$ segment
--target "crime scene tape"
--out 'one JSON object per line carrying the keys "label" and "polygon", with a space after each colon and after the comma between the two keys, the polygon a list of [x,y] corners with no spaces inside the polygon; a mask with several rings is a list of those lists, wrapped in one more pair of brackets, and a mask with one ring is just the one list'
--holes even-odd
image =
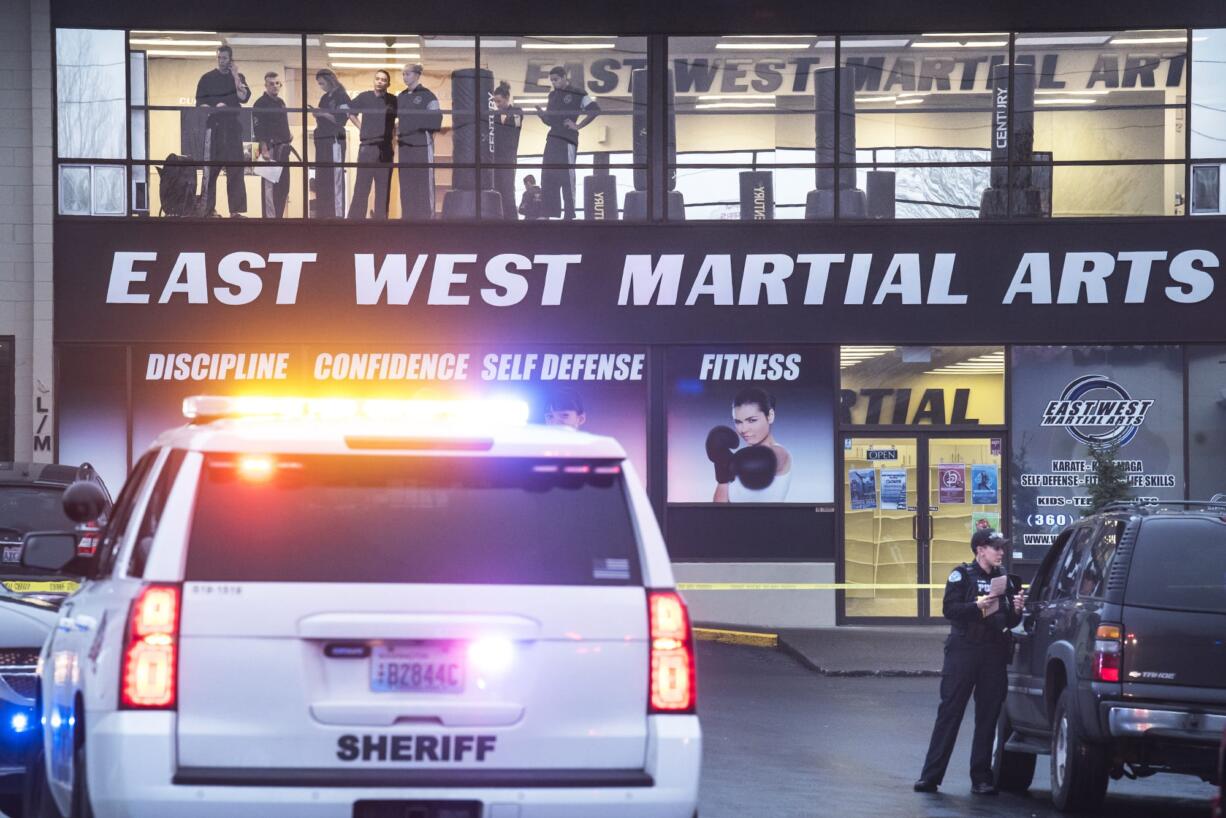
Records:
{"label": "crime scene tape", "polygon": [[78,589],[79,583],[72,581],[44,581],[40,582],[32,581],[3,581],[4,588],[14,593],[72,593]]}
{"label": "crime scene tape", "polygon": [[676,589],[684,591],[731,591],[756,590],[940,590],[945,588],[945,583],[936,584],[878,583],[676,583]]}

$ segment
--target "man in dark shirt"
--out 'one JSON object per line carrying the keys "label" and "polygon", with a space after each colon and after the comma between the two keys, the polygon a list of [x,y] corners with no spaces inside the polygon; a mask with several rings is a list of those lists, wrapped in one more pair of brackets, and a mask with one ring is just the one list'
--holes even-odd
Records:
{"label": "man in dark shirt", "polygon": [[538,117],[549,127],[542,162],[558,166],[543,168],[541,183],[547,214],[555,217],[563,214],[559,204],[559,192],[564,206],[566,219],[574,219],[575,175],[574,169],[580,130],[588,125],[601,112],[598,104],[584,92],[569,86],[565,68],[557,66],[550,70],[549,79],[553,89],[548,96],[546,109],[537,108]]}
{"label": "man in dark shirt", "polygon": [[[205,152],[209,161],[234,163],[224,165],[227,183],[227,193],[230,215],[236,217],[246,212],[246,192],[242,167],[239,163],[242,158],[242,136],[239,118],[239,109],[250,97],[251,93],[245,79],[233,61],[231,47],[224,44],[217,49],[218,67],[204,74],[198,82],[195,95],[197,106],[217,109],[210,112],[206,121]],[[223,165],[210,165],[205,175],[205,212],[215,216],[216,198],[216,182]]]}
{"label": "man in dark shirt", "polygon": [[348,219],[365,220],[370,204],[370,189],[373,182],[375,196],[374,209],[375,219],[386,219],[393,154],[392,144],[396,113],[396,98],[387,92],[391,75],[382,68],[374,73],[373,90],[360,93],[351,103],[350,118],[360,129],[359,164]]}
{"label": "man in dark shirt", "polygon": [[401,219],[419,221],[433,218],[435,201],[434,168],[425,166],[434,161],[434,135],[442,126],[442,114],[437,96],[421,84],[423,68],[421,64],[407,64],[401,74],[407,88],[397,96],[398,132],[398,167],[401,213]]}
{"label": "man in dark shirt", "polygon": [[529,174],[524,177],[524,190],[518,210],[521,215],[527,220],[535,220],[545,218],[544,211],[543,195],[533,175]]}
{"label": "man in dark shirt", "polygon": [[917,792],[935,792],[942,780],[952,753],[967,703],[973,691],[975,699],[975,723],[971,754],[972,793],[983,795],[995,794],[992,776],[993,741],[1000,709],[1007,693],[1007,669],[1012,647],[1012,636],[1008,631],[1021,620],[1024,596],[1011,578],[1005,578],[1002,593],[992,596],[992,578],[1006,576],[1001,568],[1006,540],[991,528],[975,530],[970,541],[976,560],[957,567],[948,577],[943,600],[943,616],[951,622],[951,632],[947,639],[940,691],[941,700],[922,774],[913,786]]}
{"label": "man in dark shirt", "polygon": [[[285,102],[278,97],[283,84],[277,73],[270,71],[264,75],[265,92],[253,105],[254,134],[258,143],[261,157],[268,162],[278,164],[277,168],[263,168],[262,191],[262,215],[266,218],[283,218],[290,181],[290,172],[287,165],[291,151],[292,136],[289,126]],[[274,182],[269,179],[279,170]]]}
{"label": "man in dark shirt", "polygon": [[315,79],[322,92],[317,108],[311,109],[317,123],[313,133],[316,189],[316,218],[342,218],[346,215],[345,204],[345,168],[340,166],[346,159],[346,126],[351,101],[345,89],[331,69],[321,68],[316,71]]}

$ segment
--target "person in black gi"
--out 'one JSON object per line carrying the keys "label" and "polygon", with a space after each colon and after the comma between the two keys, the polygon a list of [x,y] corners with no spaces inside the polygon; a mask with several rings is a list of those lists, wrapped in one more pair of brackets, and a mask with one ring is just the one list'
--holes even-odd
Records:
{"label": "person in black gi", "polygon": [[434,168],[424,166],[434,161],[434,134],[442,128],[442,115],[439,102],[435,94],[421,84],[423,69],[422,64],[407,64],[401,74],[407,88],[397,96],[398,132],[398,167],[401,213],[402,220],[429,220],[433,218],[435,202]]}
{"label": "person in black gi", "polygon": [[265,92],[253,105],[253,128],[262,159],[280,165],[280,175],[274,183],[266,178],[262,179],[262,214],[264,218],[283,218],[285,209],[290,179],[290,173],[287,165],[292,149],[292,136],[289,126],[285,102],[279,98],[282,83],[277,72],[268,71],[264,76]]}
{"label": "person in black gi", "polygon": [[345,168],[337,166],[346,159],[346,126],[351,100],[344,87],[331,69],[321,68],[315,74],[317,83],[323,92],[317,107],[312,110],[316,121],[313,137],[316,163],[315,176],[317,199],[316,212],[320,218],[341,218],[345,216]]}
{"label": "person in black gi", "polygon": [[[588,125],[600,112],[599,106],[590,96],[568,84],[565,67],[557,66],[550,70],[549,79],[553,89],[548,96],[546,109],[536,108],[539,117],[549,128],[545,143],[543,163],[560,167],[543,168],[541,182],[547,215],[555,217],[564,214],[566,219],[574,219],[575,175],[574,167],[580,130]],[[559,192],[562,200],[562,208],[559,204]]]}
{"label": "person in black gi", "polygon": [[376,219],[386,219],[393,157],[393,138],[397,101],[387,90],[390,83],[390,74],[385,70],[379,69],[374,72],[373,90],[362,92],[352,100],[350,118],[360,129],[359,165],[356,176],[353,197],[348,214],[350,220],[362,220],[366,218],[372,181],[375,193],[374,212]]}
{"label": "person in black gi", "polygon": [[955,744],[958,730],[971,694],[975,696],[975,727],[970,759],[970,771],[973,794],[995,795],[992,772],[992,751],[999,712],[1007,692],[1007,666],[1011,656],[1012,636],[1008,631],[1020,621],[1024,597],[1012,579],[1007,580],[1003,597],[989,597],[992,577],[1004,576],[1001,565],[1007,540],[990,528],[974,531],[971,540],[975,561],[957,567],[948,577],[943,600],[943,615],[952,622],[946,644],[940,691],[941,699],[922,773],[913,788],[919,792],[935,792],[942,781]]}
{"label": "person in black gi", "polygon": [[510,83],[502,80],[492,93],[495,108],[494,131],[494,157],[498,166],[494,171],[495,190],[499,192],[502,201],[503,219],[517,221],[515,189],[516,164],[523,117],[522,109],[512,104]]}
{"label": "person in black gi", "polygon": [[[218,67],[202,75],[198,82],[195,95],[197,107],[217,108],[206,118],[205,153],[209,161],[224,161],[234,163],[225,165],[229,211],[232,217],[240,217],[246,210],[246,193],[242,163],[243,142],[239,116],[241,105],[249,100],[251,93],[245,79],[233,61],[231,46],[223,45],[216,50]],[[223,165],[210,165],[205,175],[205,214],[215,216],[216,200],[216,182]]]}

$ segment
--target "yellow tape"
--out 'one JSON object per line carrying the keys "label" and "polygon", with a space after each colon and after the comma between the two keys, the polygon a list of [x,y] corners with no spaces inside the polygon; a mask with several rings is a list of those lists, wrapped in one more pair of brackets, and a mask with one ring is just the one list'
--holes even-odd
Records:
{"label": "yellow tape", "polygon": [[877,584],[863,583],[676,583],[677,590],[704,591],[782,590],[939,590],[945,588],[945,584],[916,584],[894,583]]}
{"label": "yellow tape", "polygon": [[748,632],[709,628],[694,627],[693,631],[695,638],[702,641],[711,641],[729,644],[735,644],[762,647],[778,647],[778,635],[773,633]]}
{"label": "yellow tape", "polygon": [[67,581],[50,581],[46,582],[26,581],[4,581],[2,586],[11,592],[18,593],[73,593],[79,588],[79,582]]}

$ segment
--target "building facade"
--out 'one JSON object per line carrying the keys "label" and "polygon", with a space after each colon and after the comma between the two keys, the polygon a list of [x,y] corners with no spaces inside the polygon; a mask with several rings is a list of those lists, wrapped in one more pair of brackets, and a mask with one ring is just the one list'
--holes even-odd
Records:
{"label": "building facade", "polygon": [[[1031,4],[942,3],[920,31],[899,2],[829,11],[770,4],[595,5],[564,18],[542,9],[511,21],[487,9],[409,12],[384,2],[322,9],[226,3],[188,9],[142,1],[108,5],[65,0],[19,7],[29,29],[10,29],[15,128],[0,129],[13,144],[11,229],[1,343],[9,343],[11,455],[92,461],[113,485],[191,393],[518,396],[540,417],[570,411],[591,431],[617,435],[647,485],[699,620],[773,626],[923,621],[939,615],[939,589],[978,525],[1008,532],[1015,572],[1031,572],[1058,531],[1084,510],[1095,450],[1115,451],[1138,498],[1195,499],[1226,491],[1226,376],[1221,169],[1226,162],[1226,12],[1201,3],[1166,9],[1135,3],[1044,11]],[[735,481],[721,485],[714,462],[732,458]]]}

